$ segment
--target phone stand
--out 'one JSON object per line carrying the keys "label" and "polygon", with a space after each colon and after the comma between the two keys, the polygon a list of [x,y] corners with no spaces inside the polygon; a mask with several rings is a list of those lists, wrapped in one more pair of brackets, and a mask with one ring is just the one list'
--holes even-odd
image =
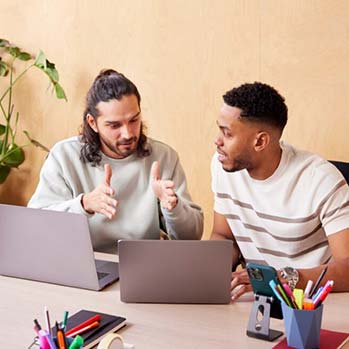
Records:
{"label": "phone stand", "polygon": [[[270,313],[271,305],[273,301],[273,297],[269,297],[255,294],[255,299],[251,311],[247,329],[247,336],[265,340],[272,341],[281,336],[283,332],[277,330],[273,330],[269,328],[270,324]],[[260,319],[261,315],[263,317]]]}

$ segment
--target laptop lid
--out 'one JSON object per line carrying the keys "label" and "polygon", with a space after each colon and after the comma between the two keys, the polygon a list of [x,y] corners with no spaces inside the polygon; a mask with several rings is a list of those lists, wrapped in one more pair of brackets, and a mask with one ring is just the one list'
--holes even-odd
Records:
{"label": "laptop lid", "polygon": [[174,241],[154,240],[121,240],[118,247],[119,251],[120,297],[123,302],[162,303],[179,303],[224,304],[230,302],[230,290],[232,257],[233,245],[232,241],[194,240],[178,240]]}
{"label": "laptop lid", "polygon": [[117,263],[107,262],[100,263],[105,277],[99,281],[90,236],[87,217],[79,214],[38,209],[9,205],[0,205],[0,220],[1,224],[0,239],[0,274],[10,276],[94,290],[98,290],[118,279],[118,272]]}

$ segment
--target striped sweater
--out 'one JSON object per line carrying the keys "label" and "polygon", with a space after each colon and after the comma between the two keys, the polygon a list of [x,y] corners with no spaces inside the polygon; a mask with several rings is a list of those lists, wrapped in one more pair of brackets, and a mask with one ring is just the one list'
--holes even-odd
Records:
{"label": "striped sweater", "polygon": [[224,171],[215,153],[211,163],[212,181],[212,187],[215,199],[214,208],[216,212],[225,216],[233,234],[246,261],[271,265],[278,269],[288,265],[298,268],[311,268],[327,262],[331,259],[331,252],[328,242],[328,236],[349,227],[349,188],[341,173],[331,164],[317,155],[298,150],[281,141],[282,155],[280,163],[274,174],[265,180],[256,180],[250,177],[246,170],[231,173]]}

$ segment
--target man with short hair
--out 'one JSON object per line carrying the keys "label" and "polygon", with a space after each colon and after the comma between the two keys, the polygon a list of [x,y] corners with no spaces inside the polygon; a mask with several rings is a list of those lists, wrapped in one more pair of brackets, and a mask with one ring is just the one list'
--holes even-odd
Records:
{"label": "man with short hair", "polygon": [[61,141],[54,146],[43,166],[38,186],[28,205],[34,208],[42,208],[83,214],[88,216],[92,242],[94,250],[104,252],[116,252],[118,239],[158,239],[160,235],[160,212],[168,234],[173,239],[200,239],[203,231],[203,215],[200,207],[192,202],[187,186],[184,172],[176,152],[166,144],[149,138],[145,135],[140,106],[141,98],[136,86],[122,74],[110,69],[101,72],[96,78],[87,95],[81,135]]}
{"label": "man with short hair", "polygon": [[[334,291],[349,291],[349,279],[346,274],[349,267],[349,192],[348,185],[339,171],[330,163],[318,156],[298,149],[280,140],[284,128],[287,122],[287,107],[283,97],[272,87],[262,83],[256,82],[251,84],[244,84],[227,92],[223,97],[224,101],[217,120],[219,132],[215,141],[217,151],[212,160],[212,186],[215,200],[212,239],[229,239],[235,242],[233,261],[234,269],[244,258],[244,261],[270,265],[278,269],[280,278],[291,286],[304,288],[307,280],[317,278],[327,264],[328,269],[322,284],[329,280],[334,280]],[[232,300],[236,299],[251,288],[246,269],[232,273]]]}

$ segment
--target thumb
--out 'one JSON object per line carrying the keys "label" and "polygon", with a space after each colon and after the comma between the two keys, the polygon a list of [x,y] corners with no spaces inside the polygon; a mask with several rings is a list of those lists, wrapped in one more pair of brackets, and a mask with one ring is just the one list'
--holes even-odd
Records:
{"label": "thumb", "polygon": [[112,175],[112,170],[110,165],[109,164],[105,164],[104,166],[105,176],[105,183],[109,186],[110,186],[110,182]]}
{"label": "thumb", "polygon": [[151,178],[154,180],[159,180],[160,178],[160,168],[159,163],[160,162],[157,161],[153,162],[151,169]]}

